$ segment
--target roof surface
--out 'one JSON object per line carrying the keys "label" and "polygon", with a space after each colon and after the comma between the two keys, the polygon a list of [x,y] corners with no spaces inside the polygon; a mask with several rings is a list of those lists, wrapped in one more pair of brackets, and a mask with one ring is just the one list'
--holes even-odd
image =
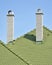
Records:
{"label": "roof surface", "polygon": [[[1,53],[0,53],[0,65],[52,65],[52,32],[45,27],[44,27],[44,41],[40,43],[38,43],[36,42],[36,33],[35,33],[35,29],[30,32],[29,32],[23,36],[20,37],[21,37],[16,39],[14,42],[12,42],[13,44],[8,44],[8,45],[6,45],[6,47],[3,46],[3,45],[0,44],[0,51]],[[8,47],[6,48],[6,47]],[[7,49],[7,48],[9,48]],[[8,50],[9,49],[9,50]]]}

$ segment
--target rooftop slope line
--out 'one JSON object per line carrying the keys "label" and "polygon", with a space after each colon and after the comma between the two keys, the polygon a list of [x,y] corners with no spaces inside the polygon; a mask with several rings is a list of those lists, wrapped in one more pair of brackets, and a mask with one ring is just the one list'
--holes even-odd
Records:
{"label": "rooftop slope line", "polygon": [[3,46],[13,54],[20,59],[25,63],[28,65],[30,64],[18,55],[12,51],[2,43],[0,43],[2,46]]}
{"label": "rooftop slope line", "polygon": [[48,27],[43,26],[45,29],[52,33],[52,31],[47,28]]}

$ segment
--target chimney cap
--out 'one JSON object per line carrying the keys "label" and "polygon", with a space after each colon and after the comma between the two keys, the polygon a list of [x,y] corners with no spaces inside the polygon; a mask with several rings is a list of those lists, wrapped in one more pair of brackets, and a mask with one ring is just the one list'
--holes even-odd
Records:
{"label": "chimney cap", "polygon": [[36,14],[43,14],[42,10],[40,8],[38,9],[37,10]]}
{"label": "chimney cap", "polygon": [[8,13],[12,12],[12,10],[9,10]]}
{"label": "chimney cap", "polygon": [[41,9],[37,9],[38,12],[42,10]]}
{"label": "chimney cap", "polygon": [[14,12],[11,10],[9,10],[8,13],[10,15],[14,15]]}

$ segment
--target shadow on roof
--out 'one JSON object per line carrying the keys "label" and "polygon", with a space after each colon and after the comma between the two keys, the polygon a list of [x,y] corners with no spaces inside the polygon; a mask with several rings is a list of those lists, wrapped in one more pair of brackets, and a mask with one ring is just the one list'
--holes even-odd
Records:
{"label": "shadow on roof", "polygon": [[32,41],[35,41],[36,43],[36,36],[35,36],[32,34],[27,34],[23,37]]}

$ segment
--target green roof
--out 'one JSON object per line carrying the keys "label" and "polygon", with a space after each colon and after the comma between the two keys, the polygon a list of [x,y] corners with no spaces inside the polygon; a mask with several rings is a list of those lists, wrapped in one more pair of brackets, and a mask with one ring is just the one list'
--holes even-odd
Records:
{"label": "green roof", "polygon": [[[29,32],[28,33],[20,37],[20,38],[18,38],[14,41],[13,44],[7,44],[6,47],[0,44],[0,52],[2,53],[0,54],[0,65],[52,65],[52,32],[45,27],[44,27],[44,39],[43,42],[40,42],[38,43],[38,42],[36,42],[36,30],[34,29],[34,30],[32,30],[31,32]],[[39,43],[40,43],[40,44]],[[8,48],[8,49],[7,49]]]}
{"label": "green roof", "polygon": [[17,54],[16,56],[14,52],[13,52],[4,45],[5,44],[0,43],[0,65],[28,65],[26,63],[22,61],[18,56],[17,58]]}

